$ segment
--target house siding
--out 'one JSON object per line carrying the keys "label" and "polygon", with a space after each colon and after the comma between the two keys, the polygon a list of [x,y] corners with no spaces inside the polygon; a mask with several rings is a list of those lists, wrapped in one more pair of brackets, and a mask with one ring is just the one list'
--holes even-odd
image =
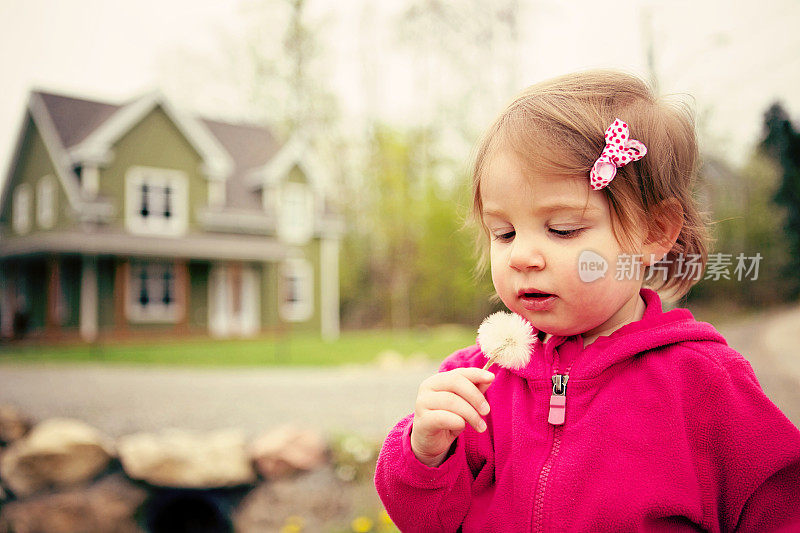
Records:
{"label": "house siding", "polygon": [[0,222],[8,235],[16,235],[11,224],[12,206],[15,188],[24,183],[29,186],[31,193],[31,200],[29,208],[30,228],[28,234],[40,231],[36,218],[37,185],[40,179],[45,176],[51,176],[56,184],[55,210],[52,229],[66,229],[75,225],[74,218],[69,210],[69,203],[61,182],[57,177],[56,169],[39,131],[29,114],[25,122],[24,131],[25,131],[20,153],[24,154],[10,179],[0,215]]}
{"label": "house siding", "polygon": [[198,226],[195,214],[195,207],[207,205],[208,197],[206,178],[201,174],[202,159],[162,109],[158,106],[117,142],[113,148],[113,161],[100,172],[99,194],[113,201],[116,213],[113,225],[119,229],[125,229],[125,183],[127,172],[133,167],[149,167],[178,170],[186,174],[188,182],[188,231],[198,230]]}
{"label": "house siding", "polygon": [[287,177],[287,182],[300,183],[305,184],[309,184],[309,181],[305,174],[299,166],[295,164],[290,170]]}

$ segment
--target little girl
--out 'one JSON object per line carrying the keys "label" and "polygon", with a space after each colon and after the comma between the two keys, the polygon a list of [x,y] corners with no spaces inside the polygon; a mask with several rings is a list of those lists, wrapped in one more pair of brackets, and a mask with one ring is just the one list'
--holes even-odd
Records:
{"label": "little girl", "polygon": [[[750,366],[711,325],[696,321],[686,308],[664,312],[658,292],[680,299],[698,279],[707,259],[705,226],[692,196],[697,152],[692,113],[656,99],[640,79],[614,71],[592,71],[559,78],[529,87],[502,112],[480,143],[473,175],[474,213],[488,236],[492,279],[497,293],[508,309],[527,320],[537,333],[529,364],[518,370],[484,366],[488,359],[476,345],[449,355],[438,373],[420,384],[414,413],[398,423],[387,437],[378,460],[374,483],[387,510],[401,531],[592,532],[649,531],[800,531],[800,432],[763,393]],[[565,407],[554,417],[552,405]]]}

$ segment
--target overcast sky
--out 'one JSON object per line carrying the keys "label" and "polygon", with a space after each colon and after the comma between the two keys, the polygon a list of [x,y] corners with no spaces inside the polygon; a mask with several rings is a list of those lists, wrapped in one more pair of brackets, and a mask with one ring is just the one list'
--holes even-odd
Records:
{"label": "overcast sky", "polygon": [[[583,68],[599,66],[623,68],[646,76],[645,45],[649,34],[654,44],[655,64],[662,91],[688,93],[695,97],[705,147],[739,164],[759,134],[761,117],[768,103],[780,98],[795,117],[800,110],[800,2],[793,0],[675,0],[667,2],[623,0],[612,3],[593,0],[520,0],[520,25],[519,88],[550,76]],[[10,152],[18,132],[29,90],[36,88],[119,103],[158,86],[180,97],[191,77],[191,94],[184,99],[197,111],[219,118],[238,110],[234,86],[222,91],[220,80],[202,80],[203,72],[180,71],[180,57],[219,63],[227,60],[228,44],[247,24],[241,8],[251,0],[0,0],[0,60],[5,98],[0,101],[0,164],[4,178]],[[393,122],[420,113],[419,85],[411,84],[409,56],[397,47],[392,29],[385,26],[405,3],[400,0],[309,0],[312,14],[324,23],[324,42],[328,42],[330,86],[342,95],[346,113],[376,113]],[[377,71],[372,101],[365,105],[361,62],[370,55]],[[378,11],[369,32],[359,26],[368,1]],[[488,117],[500,108],[502,101],[486,102]],[[476,77],[489,69],[475,65]],[[365,48],[365,35],[374,40]],[[642,24],[650,12],[651,25]]]}

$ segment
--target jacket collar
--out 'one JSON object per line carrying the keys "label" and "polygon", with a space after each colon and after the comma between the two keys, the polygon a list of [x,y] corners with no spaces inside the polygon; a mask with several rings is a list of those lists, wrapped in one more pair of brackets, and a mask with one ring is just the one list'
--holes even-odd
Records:
{"label": "jacket collar", "polygon": [[581,335],[568,336],[552,336],[543,343],[539,342],[534,345],[530,363],[525,367],[514,372],[522,377],[533,379],[569,371],[570,377],[587,378],[595,377],[611,366],[624,361],[644,352],[686,341],[709,341],[727,344],[724,338],[709,324],[696,321],[689,309],[678,308],[663,313],[661,300],[656,291],[643,287],[640,292],[646,306],[643,316],[640,320],[624,325],[609,335],[600,337],[584,349]]}

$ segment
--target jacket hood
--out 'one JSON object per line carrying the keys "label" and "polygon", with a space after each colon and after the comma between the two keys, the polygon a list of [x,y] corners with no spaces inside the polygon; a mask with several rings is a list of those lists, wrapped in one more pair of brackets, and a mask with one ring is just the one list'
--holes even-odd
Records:
{"label": "jacket hood", "polygon": [[661,300],[656,291],[643,287],[640,292],[646,306],[643,316],[640,320],[625,325],[607,336],[601,336],[584,349],[581,335],[568,336],[552,336],[544,343],[538,342],[534,345],[531,361],[525,368],[511,371],[525,378],[540,378],[556,369],[560,373],[569,373],[571,377],[592,378],[597,376],[609,367],[650,350],[662,349],[671,345],[688,341],[716,342],[727,346],[727,342],[711,324],[696,321],[689,309],[677,308],[663,313]]}

